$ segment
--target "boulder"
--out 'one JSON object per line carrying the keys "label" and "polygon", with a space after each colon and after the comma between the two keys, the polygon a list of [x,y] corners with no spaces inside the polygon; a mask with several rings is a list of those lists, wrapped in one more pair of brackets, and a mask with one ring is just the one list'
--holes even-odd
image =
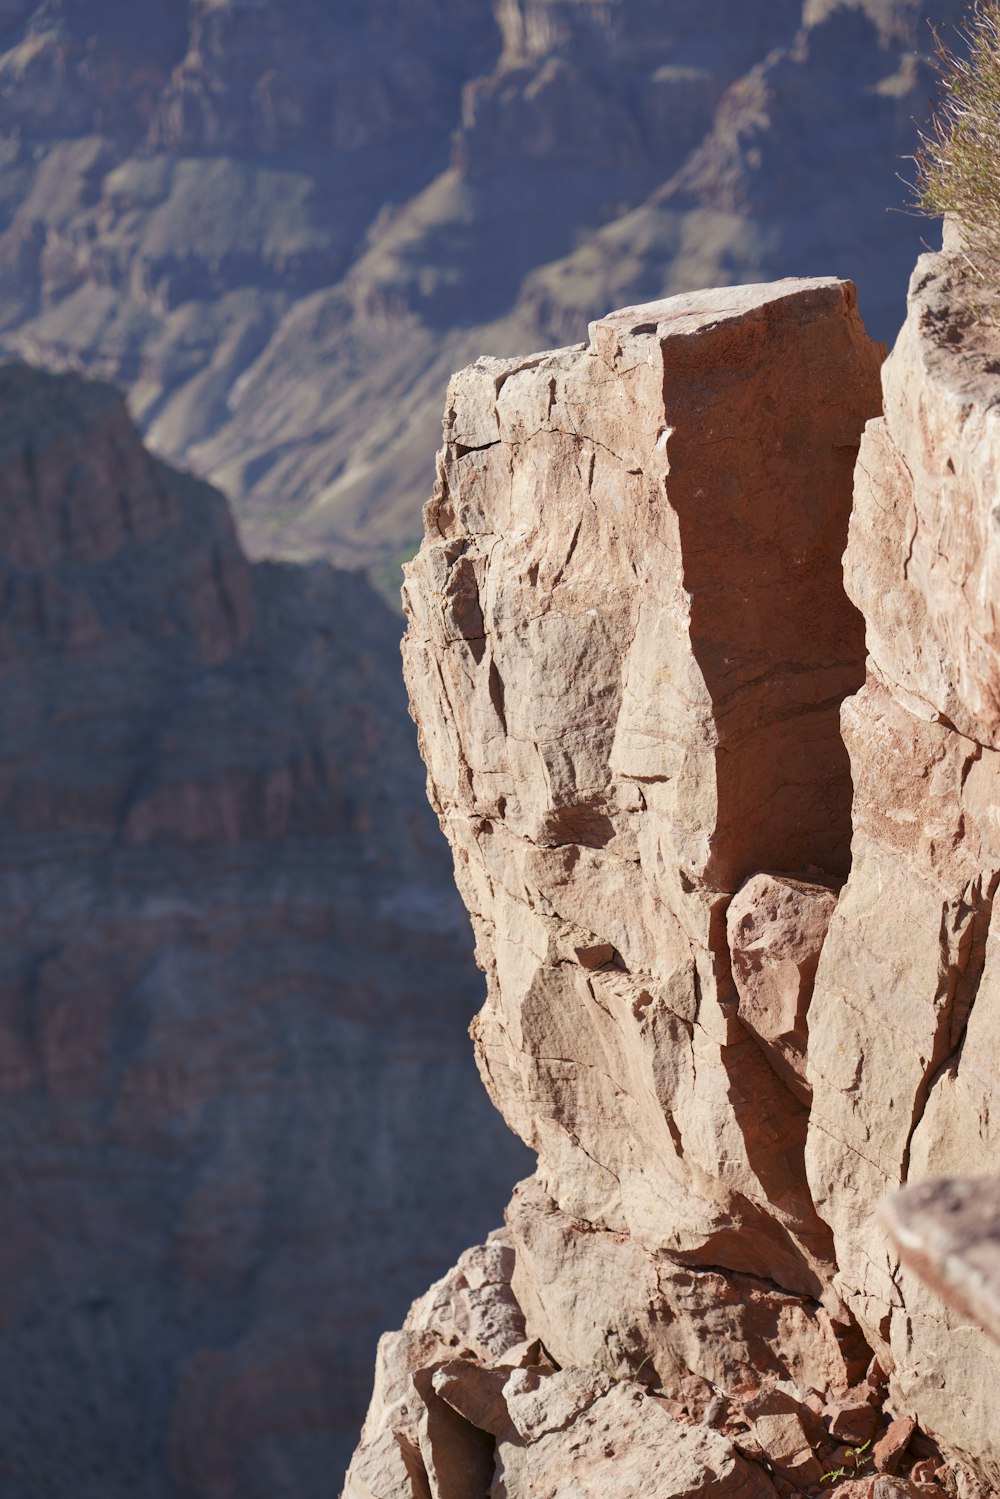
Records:
{"label": "boulder", "polygon": [[808,1104],[811,1097],[806,1072],[808,1033],[807,1014],[820,953],[836,903],[836,889],[779,875],[758,874],[750,878],[730,903],[727,914],[727,929],[734,980],[739,997],[738,1014],[741,1022],[755,1038],[775,1071],[803,1103]]}

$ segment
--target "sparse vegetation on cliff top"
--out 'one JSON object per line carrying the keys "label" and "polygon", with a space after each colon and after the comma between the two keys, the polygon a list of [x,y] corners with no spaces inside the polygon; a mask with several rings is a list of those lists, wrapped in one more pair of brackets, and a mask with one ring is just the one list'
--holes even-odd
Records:
{"label": "sparse vegetation on cliff top", "polygon": [[969,256],[978,272],[994,280],[1000,267],[1000,0],[976,0],[961,31],[965,46],[958,52],[937,37],[937,56],[943,94],[916,156],[918,201],[921,208],[933,215],[955,214],[962,222]]}

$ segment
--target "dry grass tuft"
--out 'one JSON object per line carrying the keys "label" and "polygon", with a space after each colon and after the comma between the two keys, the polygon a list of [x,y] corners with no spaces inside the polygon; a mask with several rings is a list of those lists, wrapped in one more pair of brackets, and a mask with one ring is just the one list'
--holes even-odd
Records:
{"label": "dry grass tuft", "polygon": [[976,0],[961,31],[964,46],[957,52],[936,36],[937,62],[943,95],[915,157],[917,205],[931,216],[956,215],[962,224],[970,266],[992,287],[1000,283],[1000,0]]}

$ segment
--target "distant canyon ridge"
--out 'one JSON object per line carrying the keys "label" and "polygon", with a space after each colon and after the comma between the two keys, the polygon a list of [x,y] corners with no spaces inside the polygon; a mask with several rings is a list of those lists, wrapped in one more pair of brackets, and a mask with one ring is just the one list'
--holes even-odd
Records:
{"label": "distant canyon ridge", "polygon": [[505,355],[584,339],[588,320],[624,305],[708,285],[830,272],[854,278],[870,331],[891,340],[903,318],[902,289],[927,225],[906,214],[905,164],[933,90],[931,25],[961,18],[958,0],[470,0],[162,0],[138,7],[125,0],[1,0],[0,30],[0,345],[36,364],[98,375],[122,385],[154,451],[216,482],[232,499],[250,553],[365,567],[390,590],[419,533],[419,507],[429,490],[448,373],[482,353]]}

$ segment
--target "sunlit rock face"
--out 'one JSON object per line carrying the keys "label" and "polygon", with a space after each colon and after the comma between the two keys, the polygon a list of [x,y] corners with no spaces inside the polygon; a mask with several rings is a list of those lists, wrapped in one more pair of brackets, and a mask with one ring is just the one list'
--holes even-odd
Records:
{"label": "sunlit rock face", "polygon": [[48,366],[82,368],[128,387],[131,408],[156,450],[220,484],[236,505],[243,537],[255,555],[317,556],[374,569],[395,593],[400,555],[415,548],[448,375],[480,354],[511,355],[583,339],[588,321],[616,307],[713,285],[791,275],[851,275],[870,329],[891,341],[903,317],[903,285],[927,227],[899,211],[908,195],[898,176],[932,92],[930,26],[964,14],[962,0],[539,0],[393,0],[325,5],[316,0],[165,0],[153,7],[98,0],[9,4],[0,16],[0,329],[7,346]]}
{"label": "sunlit rock face", "polygon": [[451,384],[440,485],[427,511],[425,545],[408,571],[405,661],[434,803],[444,821],[490,983],[490,1000],[476,1027],[482,1064],[497,1105],[539,1154],[539,1177],[562,1210],[678,1256],[776,1280],[788,1290],[819,1297],[831,1247],[793,1160],[803,1141],[760,1133],[767,1118],[803,1121],[736,1015],[725,930],[725,906],[744,879],[762,868],[847,870],[851,795],[837,709],[863,674],[862,622],[844,594],[840,573],[855,456],[864,420],[878,409],[880,351],[865,336],[850,287],[832,280],[713,291],[629,309],[594,324],[590,345],[522,361],[480,361]]}
{"label": "sunlit rock face", "polygon": [[[588,344],[514,361],[483,359],[454,378],[423,548],[407,570],[406,670],[432,797],[451,842],[490,992],[473,1034],[490,1096],[539,1155],[537,1172],[514,1191],[504,1232],[462,1259],[382,1342],[372,1404],[348,1478],[348,1499],[446,1494],[457,1471],[477,1475],[466,1491],[496,1499],[562,1494],[560,1473],[595,1497],[619,1474],[622,1496],[727,1492],[732,1485],[818,1494],[842,1468],[847,1496],[996,1492],[1000,1471],[996,1422],[996,1183],[966,1178],[1000,1170],[994,904],[1000,873],[996,491],[1000,462],[999,338],[991,294],[952,249],[917,263],[905,326],[887,363],[864,333],[847,283],[803,280],[704,293],[631,308],[594,323]],[[484,1255],[504,1273],[475,1275]]]}
{"label": "sunlit rock face", "polygon": [[[451,382],[437,489],[425,512],[425,543],[407,570],[405,666],[433,801],[450,841],[490,992],[473,1034],[489,1094],[539,1158],[535,1176],[519,1187],[506,1213],[507,1280],[524,1322],[487,1348],[460,1316],[462,1285],[444,1283],[414,1308],[402,1333],[384,1340],[376,1393],[346,1493],[397,1496],[424,1471],[432,1493],[448,1493],[436,1400],[495,1445],[484,1494],[527,1496],[537,1472],[557,1495],[560,1463],[588,1493],[600,1493],[607,1448],[621,1460],[622,1493],[772,1492],[770,1472],[809,1487],[820,1479],[834,1412],[855,1402],[881,1420],[868,1349],[835,1290],[835,1243],[812,1202],[803,1161],[809,1117],[807,1016],[816,961],[849,860],[851,787],[838,710],[864,678],[863,623],[844,593],[841,569],[861,429],[879,409],[881,348],[866,336],[851,284],[823,278],[710,291],[625,309],[593,324],[589,344],[519,360],[481,360]],[[750,927],[726,928],[735,895],[770,965],[770,984],[751,988]],[[478,1439],[449,1419],[451,1435],[471,1463]]]}
{"label": "sunlit rock face", "polygon": [[492,1226],[526,1157],[481,1093],[464,1030],[482,994],[445,847],[429,813],[398,672],[398,623],[362,579],[322,565],[247,564],[220,494],[150,458],[112,388],[11,366],[0,371],[0,1177],[4,1204],[0,1288],[0,1488],[11,1495],[320,1497],[346,1463],[369,1389],[377,1334],[457,1252]]}
{"label": "sunlit rock face", "polygon": [[855,783],[853,867],[830,927],[810,1012],[810,1071],[814,1097],[807,1163],[817,1207],[834,1230],[840,1271],[838,1284],[894,1380],[900,1401],[926,1425],[979,1459],[994,1484],[1000,1481],[1000,1447],[994,1413],[1000,1354],[975,1323],[949,1311],[898,1260],[869,1207],[900,1181],[997,1170],[998,1033],[994,897],[1000,878],[1000,828],[997,814],[1000,767],[997,480],[1000,464],[997,334],[957,255],[923,256],[912,278],[907,321],[884,371],[885,418],[870,424],[862,443],[845,569],[847,590],[865,615],[869,656],[866,688],[845,705],[843,725]]}

